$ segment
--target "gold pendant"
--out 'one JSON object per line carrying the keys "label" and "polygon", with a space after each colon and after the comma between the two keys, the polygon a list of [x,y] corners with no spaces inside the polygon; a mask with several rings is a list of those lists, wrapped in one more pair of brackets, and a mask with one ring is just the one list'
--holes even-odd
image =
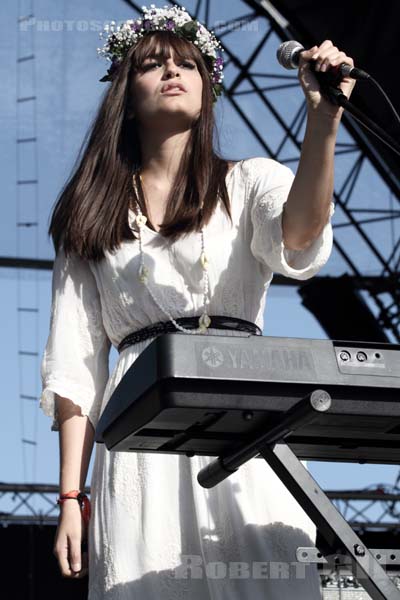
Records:
{"label": "gold pendant", "polygon": [[199,319],[199,326],[200,328],[205,330],[206,329],[210,326],[211,322],[211,320],[207,313],[203,313]]}
{"label": "gold pendant", "polygon": [[147,222],[147,218],[145,215],[141,214],[140,214],[136,216],[136,221],[139,227],[143,227],[146,223]]}
{"label": "gold pendant", "polygon": [[143,283],[147,283],[148,279],[148,273],[149,273],[148,269],[145,265],[141,265],[139,269],[138,276],[139,280]]}
{"label": "gold pendant", "polygon": [[203,270],[208,270],[209,262],[207,257],[205,253],[203,252],[202,251],[200,258],[200,260]]}

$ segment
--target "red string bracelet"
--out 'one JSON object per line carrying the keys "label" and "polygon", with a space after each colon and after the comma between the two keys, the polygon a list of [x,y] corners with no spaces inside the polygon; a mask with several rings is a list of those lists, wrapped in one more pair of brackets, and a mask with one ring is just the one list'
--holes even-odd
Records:
{"label": "red string bracelet", "polygon": [[90,501],[86,494],[85,494],[79,490],[73,490],[61,495],[57,500],[57,504],[63,504],[66,500],[71,499],[76,499],[79,504],[81,509],[82,515],[86,528],[88,527],[91,514],[91,506]]}

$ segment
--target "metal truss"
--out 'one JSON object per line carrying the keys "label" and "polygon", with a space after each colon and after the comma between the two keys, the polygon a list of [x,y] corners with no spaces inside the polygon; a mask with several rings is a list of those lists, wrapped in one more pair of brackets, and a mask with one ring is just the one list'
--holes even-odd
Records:
{"label": "metal truss", "polygon": [[[290,27],[268,0],[244,1],[195,0],[184,3],[187,11],[204,22],[208,28],[214,30],[223,45],[225,61],[225,107],[235,132],[235,139],[241,139],[240,151],[247,147],[252,155],[256,152],[279,161],[295,169],[299,159],[306,120],[306,106],[296,75],[283,71],[274,58],[280,41],[292,38]],[[336,274],[345,272],[353,277],[359,289],[364,290],[367,301],[380,327],[390,333],[394,341],[400,342],[400,288],[399,284],[400,238],[396,230],[400,216],[400,183],[382,162],[355,120],[346,115],[336,146],[336,183],[334,198],[336,207],[333,225],[335,230],[334,243],[337,255],[329,261]],[[122,0],[135,11],[140,12],[141,4],[128,0]]]}
{"label": "metal truss", "polygon": [[363,490],[347,490],[327,491],[326,494],[346,520],[351,524],[352,528],[361,533],[367,530],[390,531],[396,534],[399,534],[400,501],[400,495],[399,476],[394,485],[380,484],[371,486]]}
{"label": "metal truss", "polygon": [[[362,490],[329,491],[325,492],[352,527],[358,531],[375,530],[398,532],[399,528],[400,506],[400,487],[397,481],[394,486],[380,485]],[[0,483],[0,524],[4,526],[11,524],[26,524],[31,523],[53,525],[57,523],[58,517],[58,507],[56,503],[56,499],[59,493],[58,485],[34,484]],[[85,493],[90,495],[90,487],[85,487]]]}
{"label": "metal truss", "polygon": [[[3,526],[18,524],[29,524],[56,525],[58,521],[58,507],[56,500],[59,494],[59,488],[57,485],[37,484],[13,484],[0,483],[0,524]],[[86,487],[84,492],[90,494],[90,488]]]}

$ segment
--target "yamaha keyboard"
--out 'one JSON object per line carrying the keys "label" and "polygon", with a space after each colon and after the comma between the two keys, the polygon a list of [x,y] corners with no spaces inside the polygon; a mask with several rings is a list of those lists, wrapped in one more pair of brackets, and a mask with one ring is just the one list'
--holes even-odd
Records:
{"label": "yamaha keyboard", "polygon": [[150,343],[126,373],[111,397],[100,419],[96,432],[96,441],[105,443],[110,451],[168,452],[195,455],[222,456],[276,423],[303,398],[318,390],[322,390],[331,397],[331,405],[327,413],[317,413],[311,422],[300,424],[285,434],[285,441],[300,459],[400,463],[400,345],[391,344],[251,336],[184,335],[179,332],[158,336]]}
{"label": "yamaha keyboard", "polygon": [[297,560],[301,562],[320,562],[321,556],[332,571],[349,560],[352,573],[362,578],[362,585],[373,600],[400,600],[400,593],[383,568],[397,559],[397,550],[388,549],[375,552],[367,548],[330,501],[299,459],[399,463],[400,456],[400,346],[390,344],[278,338],[257,336],[186,335],[172,333],[159,336],[149,344],[127,371],[114,391],[97,424],[95,439],[112,451],[168,453],[215,456],[197,475],[198,484],[210,489],[230,476],[252,458],[264,459],[319,529],[323,542],[318,548],[297,548]]}

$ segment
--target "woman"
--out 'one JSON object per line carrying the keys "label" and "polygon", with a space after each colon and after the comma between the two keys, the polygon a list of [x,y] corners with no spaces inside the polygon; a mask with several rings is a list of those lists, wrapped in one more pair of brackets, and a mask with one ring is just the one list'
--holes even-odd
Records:
{"label": "woman", "polygon": [[[169,322],[170,330],[201,335],[246,335],[262,331],[266,292],[274,271],[302,280],[313,276],[326,262],[333,246],[331,229],[334,144],[342,110],[324,101],[309,66],[312,59],[321,71],[352,60],[327,41],[302,53],[299,77],[307,100],[308,121],[297,175],[271,159],[256,157],[234,163],[223,159],[213,150],[213,103],[221,92],[223,60],[217,56],[218,40],[180,8],[149,8],[140,21],[128,21],[122,28],[109,31],[103,53],[114,60],[104,80],[112,82],[103,99],[82,159],[55,206],[50,227],[56,252],[53,274],[53,296],[49,335],[43,358],[41,408],[54,418],[53,429],[60,431],[60,517],[54,549],[63,577],[79,578],[89,573],[89,599],[153,598],[230,599],[320,598],[319,582],[315,568],[300,569],[295,557],[296,547],[314,544],[315,527],[263,460],[251,460],[227,480],[206,492],[195,479],[209,457],[108,452],[103,445],[97,445],[91,485],[92,510],[88,531],[88,557],[80,548],[86,534],[76,491],[84,488],[96,424],[116,385],[151,340],[145,328],[157,322]],[[107,368],[111,343],[121,352],[111,376]],[[340,87],[348,97],[354,84],[344,79]],[[140,330],[134,341],[124,338]]]}

